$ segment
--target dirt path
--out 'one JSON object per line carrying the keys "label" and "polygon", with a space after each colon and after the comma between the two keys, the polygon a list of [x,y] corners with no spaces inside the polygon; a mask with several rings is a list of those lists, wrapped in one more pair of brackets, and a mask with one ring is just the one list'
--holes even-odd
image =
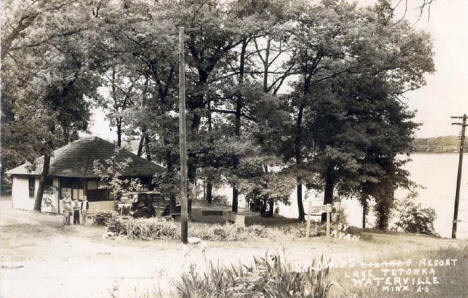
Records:
{"label": "dirt path", "polygon": [[254,242],[207,242],[208,247],[204,252],[198,246],[186,247],[175,241],[133,241],[125,239],[112,240],[103,238],[104,228],[91,226],[62,226],[62,217],[12,209],[9,200],[0,200],[0,238],[1,244],[0,261],[1,267],[0,284],[0,297],[7,297],[146,297],[150,297],[161,289],[164,297],[170,296],[171,282],[194,263],[198,269],[203,270],[210,261],[223,264],[252,262],[252,256],[264,256],[267,251],[285,253],[289,262],[296,264],[306,264],[311,262],[313,258],[324,254],[332,258],[351,258],[358,259],[375,257],[400,251],[410,251],[426,249],[435,249],[442,246],[466,245],[466,242],[417,236],[380,234],[373,234],[371,241],[352,242],[344,240],[313,239],[293,242],[263,240]]}

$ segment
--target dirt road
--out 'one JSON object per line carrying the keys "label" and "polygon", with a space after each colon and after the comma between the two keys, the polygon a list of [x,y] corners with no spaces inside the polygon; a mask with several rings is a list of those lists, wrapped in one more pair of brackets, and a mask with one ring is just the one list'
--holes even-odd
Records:
{"label": "dirt road", "polygon": [[313,239],[293,242],[264,240],[252,242],[208,242],[205,252],[198,246],[186,247],[175,241],[138,241],[123,239],[103,239],[105,229],[101,227],[77,225],[64,227],[60,216],[50,215],[12,209],[10,200],[2,199],[0,203],[0,239],[1,243],[0,260],[0,297],[6,297],[150,297],[161,291],[163,297],[173,296],[171,282],[178,277],[182,271],[188,270],[191,264],[195,264],[198,269],[203,270],[210,261],[226,264],[242,262],[251,262],[253,256],[264,256],[267,251],[285,253],[288,261],[297,264],[306,264],[323,254],[333,258],[371,258],[393,253],[397,251],[409,251],[438,248],[442,246],[465,246],[467,241],[456,241],[419,236],[396,234],[372,234],[372,240],[353,242],[342,240]]}

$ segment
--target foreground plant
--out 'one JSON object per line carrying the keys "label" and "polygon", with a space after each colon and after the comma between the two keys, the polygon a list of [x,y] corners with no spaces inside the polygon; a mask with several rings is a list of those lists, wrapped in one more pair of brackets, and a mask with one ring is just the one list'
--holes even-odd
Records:
{"label": "foreground plant", "polygon": [[191,265],[189,273],[184,273],[180,279],[175,284],[177,292],[180,297],[300,297],[328,297],[332,284],[329,279],[329,268],[327,263],[322,256],[321,260],[314,259],[310,266],[302,270],[295,269],[291,264],[286,262],[278,255],[274,255],[261,258],[254,258],[253,264],[248,266],[243,264],[229,266],[215,265],[210,262],[208,271],[202,274],[198,273],[194,265]]}

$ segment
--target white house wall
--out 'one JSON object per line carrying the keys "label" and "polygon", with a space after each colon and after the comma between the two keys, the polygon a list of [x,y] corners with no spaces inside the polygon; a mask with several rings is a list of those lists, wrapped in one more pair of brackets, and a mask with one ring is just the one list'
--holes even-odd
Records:
{"label": "white house wall", "polygon": [[[34,204],[34,198],[29,198],[29,183],[28,177],[21,177],[13,176],[12,193],[12,202],[13,208],[27,210],[33,210]],[[35,185],[35,189],[34,194],[38,193],[37,192],[38,184],[38,179],[36,179]]]}
{"label": "white house wall", "polygon": [[[34,206],[35,197],[37,193],[39,185],[39,178],[35,178],[35,182],[34,197],[30,198],[29,195],[29,182],[28,177],[23,177],[13,176],[12,195],[12,207],[17,209],[28,210],[33,210]],[[57,213],[58,199],[58,180],[53,178],[53,192],[49,193],[44,193],[42,204],[41,208],[42,212],[48,212]]]}

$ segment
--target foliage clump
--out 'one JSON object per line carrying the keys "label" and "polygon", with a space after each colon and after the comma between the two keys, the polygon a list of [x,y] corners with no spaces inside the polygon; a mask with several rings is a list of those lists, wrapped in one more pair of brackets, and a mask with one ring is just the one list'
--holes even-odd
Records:
{"label": "foliage clump", "polygon": [[117,217],[117,213],[113,212],[106,211],[102,212],[97,212],[93,217],[93,222],[95,225],[99,225],[103,226],[107,224],[110,220]]}
{"label": "foliage clump", "polygon": [[266,237],[265,227],[260,225],[255,225],[244,227],[237,226],[232,224],[228,224],[224,225],[217,224],[215,225],[192,225],[190,229],[190,235],[199,238],[203,240],[216,241],[236,241],[253,240]]}
{"label": "foliage clump", "polygon": [[111,217],[106,223],[107,230],[114,235],[123,236],[132,239],[149,240],[164,239],[179,239],[180,231],[180,226],[172,220],[167,220],[163,218],[135,219],[132,218],[128,219],[120,217]]}
{"label": "foliage clump", "polygon": [[332,284],[329,279],[329,268],[323,257],[319,260],[314,259],[311,265],[303,270],[298,270],[288,263],[278,255],[274,255],[261,258],[254,258],[253,264],[248,266],[242,265],[234,265],[230,267],[210,264],[207,272],[201,274],[196,271],[194,266],[192,265],[188,273],[184,273],[180,279],[175,284],[179,297],[327,297]]}
{"label": "foliage clump", "polygon": [[[252,241],[262,239],[266,239],[277,240],[306,238],[306,223],[284,225],[277,227],[269,227],[261,225],[251,225],[243,227],[232,224],[213,224],[191,223],[189,233],[191,237],[195,237],[205,241]],[[138,219],[122,217],[118,216],[116,212],[99,212],[94,217],[94,224],[106,226],[109,233],[116,236],[123,236],[130,239],[149,240],[155,240],[159,239],[170,240],[180,240],[180,226],[177,222],[163,218],[144,218]],[[311,223],[309,237],[325,236],[326,232],[326,228],[324,224],[318,223]]]}
{"label": "foliage clump", "polygon": [[419,203],[414,202],[412,199],[406,199],[399,203],[398,210],[398,218],[395,224],[397,228],[405,232],[410,233],[416,233],[437,236],[437,235],[434,229],[434,222],[437,216],[435,209],[431,208],[425,208]]}
{"label": "foliage clump", "polygon": [[98,175],[100,179],[100,181],[107,185],[111,191],[111,193],[114,198],[118,198],[123,192],[130,191],[140,191],[144,189],[143,185],[141,183],[140,179],[136,178],[137,179],[125,179],[121,177],[125,176],[123,174],[131,165],[131,158],[123,158],[120,153],[122,149],[116,148],[111,158],[104,160],[95,160],[93,164],[94,173]]}

